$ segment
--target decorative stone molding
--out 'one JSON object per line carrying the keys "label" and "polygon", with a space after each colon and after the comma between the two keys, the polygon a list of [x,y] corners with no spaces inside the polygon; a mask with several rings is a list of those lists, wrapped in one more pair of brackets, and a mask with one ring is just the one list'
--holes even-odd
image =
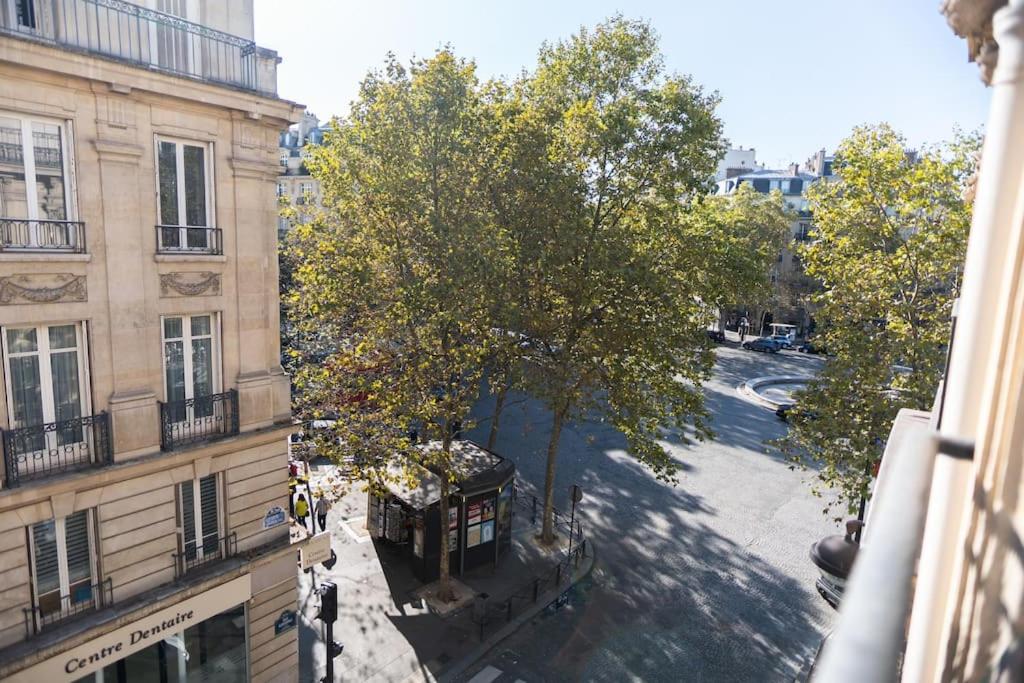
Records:
{"label": "decorative stone molding", "polygon": [[96,139],[94,142],[98,155],[101,160],[118,162],[130,164],[137,164],[143,153],[143,148],[139,145],[113,140]]}
{"label": "decorative stone molding", "polygon": [[967,40],[969,61],[978,63],[982,80],[989,85],[998,57],[998,45],[993,36],[992,19],[995,12],[1007,4],[1007,0],[944,0],[940,10],[955,34]]}
{"label": "decorative stone molding", "polygon": [[80,302],[87,301],[86,276],[67,273],[57,273],[55,274],[17,274],[0,278],[0,304],[32,304],[62,302]]}
{"label": "decorative stone molding", "polygon": [[221,274],[205,271],[203,272],[173,272],[160,275],[160,296],[163,298],[183,296],[220,295],[221,291]]}

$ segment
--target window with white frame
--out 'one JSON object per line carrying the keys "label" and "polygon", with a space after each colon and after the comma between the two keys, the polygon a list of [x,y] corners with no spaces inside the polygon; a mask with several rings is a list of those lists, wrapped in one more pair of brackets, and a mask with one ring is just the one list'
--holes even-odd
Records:
{"label": "window with white frame", "polygon": [[163,138],[157,138],[157,172],[159,225],[158,234],[158,251],[178,252],[183,251],[210,252],[216,246],[213,224],[211,157],[211,147],[208,143],[193,142]]}
{"label": "window with white frame", "polygon": [[100,597],[96,589],[94,551],[95,545],[90,511],[82,510],[63,518],[53,519],[35,524],[30,529],[30,556],[34,594],[34,605],[37,611],[37,628],[93,606]]}
{"label": "window with white frame", "polygon": [[3,7],[5,25],[9,27],[16,26],[18,31],[25,31],[32,32],[38,28],[38,24],[36,6],[36,0],[4,0]]}
{"label": "window with white frame", "polygon": [[193,421],[213,417],[214,409],[212,402],[197,400],[218,392],[220,387],[219,369],[219,346],[217,342],[215,314],[208,313],[197,315],[167,316],[162,319],[165,391],[172,422]]}
{"label": "window with white frame", "polygon": [[64,122],[0,111],[0,241],[5,249],[46,249],[71,250],[80,247],[81,236],[73,220],[73,204],[71,200],[69,150],[67,127]]}
{"label": "window with white frame", "polygon": [[219,487],[217,475],[212,474],[202,478],[181,482],[178,486],[178,508],[179,548],[185,560],[185,566],[198,560],[207,559],[219,555],[221,544],[219,505]]}
{"label": "window with white frame", "polygon": [[10,424],[13,429],[52,423],[66,423],[53,431],[40,431],[31,450],[54,449],[83,441],[82,426],[73,422],[87,412],[87,372],[84,329],[82,324],[72,323],[59,325],[3,328],[3,344],[6,385]]}

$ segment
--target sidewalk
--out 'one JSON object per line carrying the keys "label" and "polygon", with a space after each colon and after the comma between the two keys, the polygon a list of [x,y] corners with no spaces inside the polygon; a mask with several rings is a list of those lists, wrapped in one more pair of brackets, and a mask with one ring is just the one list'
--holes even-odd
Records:
{"label": "sidewalk", "polygon": [[[366,495],[355,490],[333,505],[327,519],[338,561],[331,571],[318,566],[313,575],[299,572],[300,620],[300,682],[319,681],[325,671],[325,648],[322,641],[322,625],[315,617],[320,600],[311,589],[328,579],[338,584],[338,620],[334,626],[333,640],[344,644],[344,652],[333,661],[336,681],[435,681],[442,672],[466,667],[508,634],[503,627],[513,628],[548,605],[589,571],[593,557],[591,550],[558,573],[556,566],[565,556],[567,538],[564,531],[557,546],[545,550],[532,540],[539,530],[532,526],[529,513],[513,505],[513,549],[501,559],[497,568],[482,568],[455,578],[479,596],[486,594],[484,616],[473,603],[444,617],[435,614],[413,593],[423,585],[413,576],[403,548],[372,541],[365,532]],[[543,574],[549,579],[537,586],[537,602],[533,602],[533,577]],[[511,597],[512,613],[508,621],[508,604]]]}

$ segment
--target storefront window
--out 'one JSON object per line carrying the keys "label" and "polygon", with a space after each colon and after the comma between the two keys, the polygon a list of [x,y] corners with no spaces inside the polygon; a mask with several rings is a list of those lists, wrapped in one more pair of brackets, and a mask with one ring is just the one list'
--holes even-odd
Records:
{"label": "storefront window", "polygon": [[79,683],[243,683],[247,681],[246,668],[246,642],[244,605],[239,605],[176,634],[172,634],[150,646],[110,665],[92,675],[79,679]]}

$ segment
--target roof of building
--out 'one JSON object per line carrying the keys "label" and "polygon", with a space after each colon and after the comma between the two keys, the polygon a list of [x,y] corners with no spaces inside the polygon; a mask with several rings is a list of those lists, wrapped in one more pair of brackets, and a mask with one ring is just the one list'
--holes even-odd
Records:
{"label": "roof of building", "polygon": [[[471,441],[455,440],[451,445],[456,480],[451,492],[466,495],[499,486],[513,476],[515,468],[513,463]],[[403,480],[401,464],[393,463],[388,468],[389,479],[396,479],[385,484],[389,492],[414,509],[424,509],[440,500],[441,480],[437,474],[416,463],[409,463],[408,468],[414,472],[419,480],[417,486],[409,488]],[[418,445],[415,448],[425,455],[431,451],[442,449],[441,441],[433,441]]]}

